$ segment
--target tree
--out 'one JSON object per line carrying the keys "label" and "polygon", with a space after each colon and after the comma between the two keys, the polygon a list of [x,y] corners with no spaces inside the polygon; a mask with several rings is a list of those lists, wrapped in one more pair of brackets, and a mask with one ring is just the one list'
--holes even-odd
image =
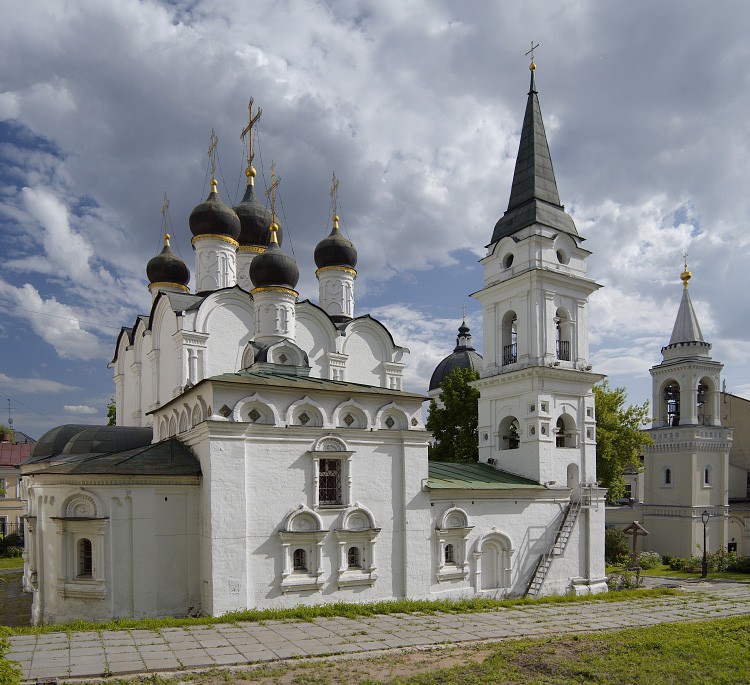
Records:
{"label": "tree", "polygon": [[631,405],[625,409],[626,391],[623,387],[611,389],[606,380],[594,387],[597,433],[597,445],[596,458],[597,476],[601,484],[609,490],[608,499],[610,504],[623,497],[625,484],[623,476],[626,467],[631,466],[636,468],[640,466],[639,456],[642,452],[644,446],[652,442],[650,437],[642,430],[649,423],[649,405],[648,401],[641,405]]}
{"label": "tree", "polygon": [[106,406],[107,410],[108,425],[116,425],[116,404],[113,397],[109,401]]}
{"label": "tree", "polygon": [[478,462],[478,405],[479,391],[468,384],[480,377],[474,369],[455,368],[441,384],[440,405],[433,399],[430,404],[426,428],[434,433],[435,443],[429,450],[429,459],[434,460],[467,463]]}

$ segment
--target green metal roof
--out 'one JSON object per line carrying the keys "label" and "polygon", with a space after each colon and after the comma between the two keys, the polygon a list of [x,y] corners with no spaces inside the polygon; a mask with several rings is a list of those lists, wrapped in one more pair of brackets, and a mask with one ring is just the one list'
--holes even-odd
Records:
{"label": "green metal roof", "polygon": [[138,476],[153,475],[168,475],[177,476],[201,474],[200,462],[191,449],[182,443],[179,439],[172,437],[158,443],[119,452],[76,454],[62,454],[46,457],[31,464],[23,471],[25,475],[36,473],[132,475]]}
{"label": "green metal roof", "polygon": [[427,489],[462,489],[485,490],[499,490],[525,488],[546,489],[544,486],[535,481],[503,471],[494,468],[484,463],[475,463],[471,464],[431,461],[428,464],[428,472]]}
{"label": "green metal roof", "polygon": [[213,376],[206,380],[217,382],[239,383],[311,390],[324,390],[328,391],[337,390],[348,393],[359,393],[393,395],[407,398],[424,400],[428,398],[420,394],[394,390],[381,387],[348,382],[302,376],[275,371],[243,371]]}

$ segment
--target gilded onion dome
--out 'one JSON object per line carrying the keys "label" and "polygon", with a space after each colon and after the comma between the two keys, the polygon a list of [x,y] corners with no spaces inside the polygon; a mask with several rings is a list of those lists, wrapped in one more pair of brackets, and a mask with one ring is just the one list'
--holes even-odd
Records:
{"label": "gilded onion dome", "polygon": [[270,242],[268,248],[252,260],[249,267],[249,274],[255,288],[274,287],[281,287],[294,290],[299,279],[299,269],[293,257],[284,253],[280,249],[276,235],[278,231],[278,225],[274,221],[270,226]]}
{"label": "gilded onion dome", "polygon": [[219,198],[217,190],[217,181],[212,178],[211,183],[211,190],[206,200],[195,207],[192,211],[189,218],[189,225],[193,236],[210,235],[217,235],[226,236],[236,241],[239,237],[241,228],[240,219],[232,208],[224,204]]}
{"label": "gilded onion dome", "polygon": [[314,253],[314,259],[317,267],[320,268],[336,266],[346,267],[354,269],[357,263],[357,252],[352,242],[345,238],[341,233],[339,229],[339,217],[334,214],[333,225],[331,233],[317,244]]}
{"label": "gilded onion dome", "polygon": [[[254,167],[249,167],[246,173],[248,180],[246,191],[240,203],[233,208],[240,220],[241,228],[238,240],[240,247],[254,247],[265,248],[269,246],[271,233],[269,227],[272,222],[272,214],[259,200],[254,189],[254,177],[256,173]],[[278,227],[277,238],[279,245],[283,242],[282,228]]]}
{"label": "gilded onion dome", "polygon": [[164,246],[161,252],[150,260],[146,267],[146,273],[150,284],[160,283],[177,285],[182,288],[186,288],[190,278],[190,273],[188,268],[184,262],[176,255],[172,251],[170,245],[170,234],[164,233]]}

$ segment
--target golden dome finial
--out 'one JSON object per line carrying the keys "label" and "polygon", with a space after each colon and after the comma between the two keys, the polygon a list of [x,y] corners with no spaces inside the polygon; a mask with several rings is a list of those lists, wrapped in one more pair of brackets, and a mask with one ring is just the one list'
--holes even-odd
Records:
{"label": "golden dome finial", "polygon": [[271,234],[269,243],[274,243],[278,245],[277,233],[279,228],[275,221],[271,223],[269,229]]}
{"label": "golden dome finial", "polygon": [[530,64],[529,69],[533,72],[536,68],[534,61],[534,49],[540,46],[539,45],[538,42],[535,46],[533,39],[531,42],[531,49],[525,54],[530,57]]}
{"label": "golden dome finial", "polygon": [[684,269],[680,276],[681,280],[682,280],[684,285],[684,289],[688,289],[688,283],[692,276],[691,272],[688,269],[687,260],[688,254],[686,251],[684,254]]}
{"label": "golden dome finial", "polygon": [[335,214],[334,213],[333,220],[333,226],[334,230],[338,230],[339,228],[339,216]]}

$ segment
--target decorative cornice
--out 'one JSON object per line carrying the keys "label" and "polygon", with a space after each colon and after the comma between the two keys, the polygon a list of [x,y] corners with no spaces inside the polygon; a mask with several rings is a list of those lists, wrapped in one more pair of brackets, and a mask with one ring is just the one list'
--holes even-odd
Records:
{"label": "decorative cornice", "polygon": [[252,290],[250,294],[255,295],[256,293],[269,292],[279,292],[288,294],[296,297],[300,296],[298,292],[292,289],[281,286],[265,286],[261,287],[257,287]]}
{"label": "decorative cornice", "polygon": [[235,240],[228,236],[217,234],[206,234],[202,235],[197,235],[192,238],[191,243],[194,247],[197,242],[209,239],[214,239],[219,241],[228,243],[236,249],[240,248],[239,247],[239,243]]}
{"label": "decorative cornice", "polygon": [[189,293],[190,292],[188,287],[184,285],[178,283],[168,282],[151,282],[148,287],[149,289],[156,288],[161,288],[166,287],[175,288],[183,292]]}
{"label": "decorative cornice", "polygon": [[257,253],[259,254],[264,252],[268,248],[264,247],[251,245],[240,245],[237,252],[246,252]]}
{"label": "decorative cornice", "polygon": [[357,271],[351,267],[343,266],[331,265],[333,266],[326,266],[318,268],[315,273],[316,276],[324,272],[333,270],[343,272],[356,277]]}

